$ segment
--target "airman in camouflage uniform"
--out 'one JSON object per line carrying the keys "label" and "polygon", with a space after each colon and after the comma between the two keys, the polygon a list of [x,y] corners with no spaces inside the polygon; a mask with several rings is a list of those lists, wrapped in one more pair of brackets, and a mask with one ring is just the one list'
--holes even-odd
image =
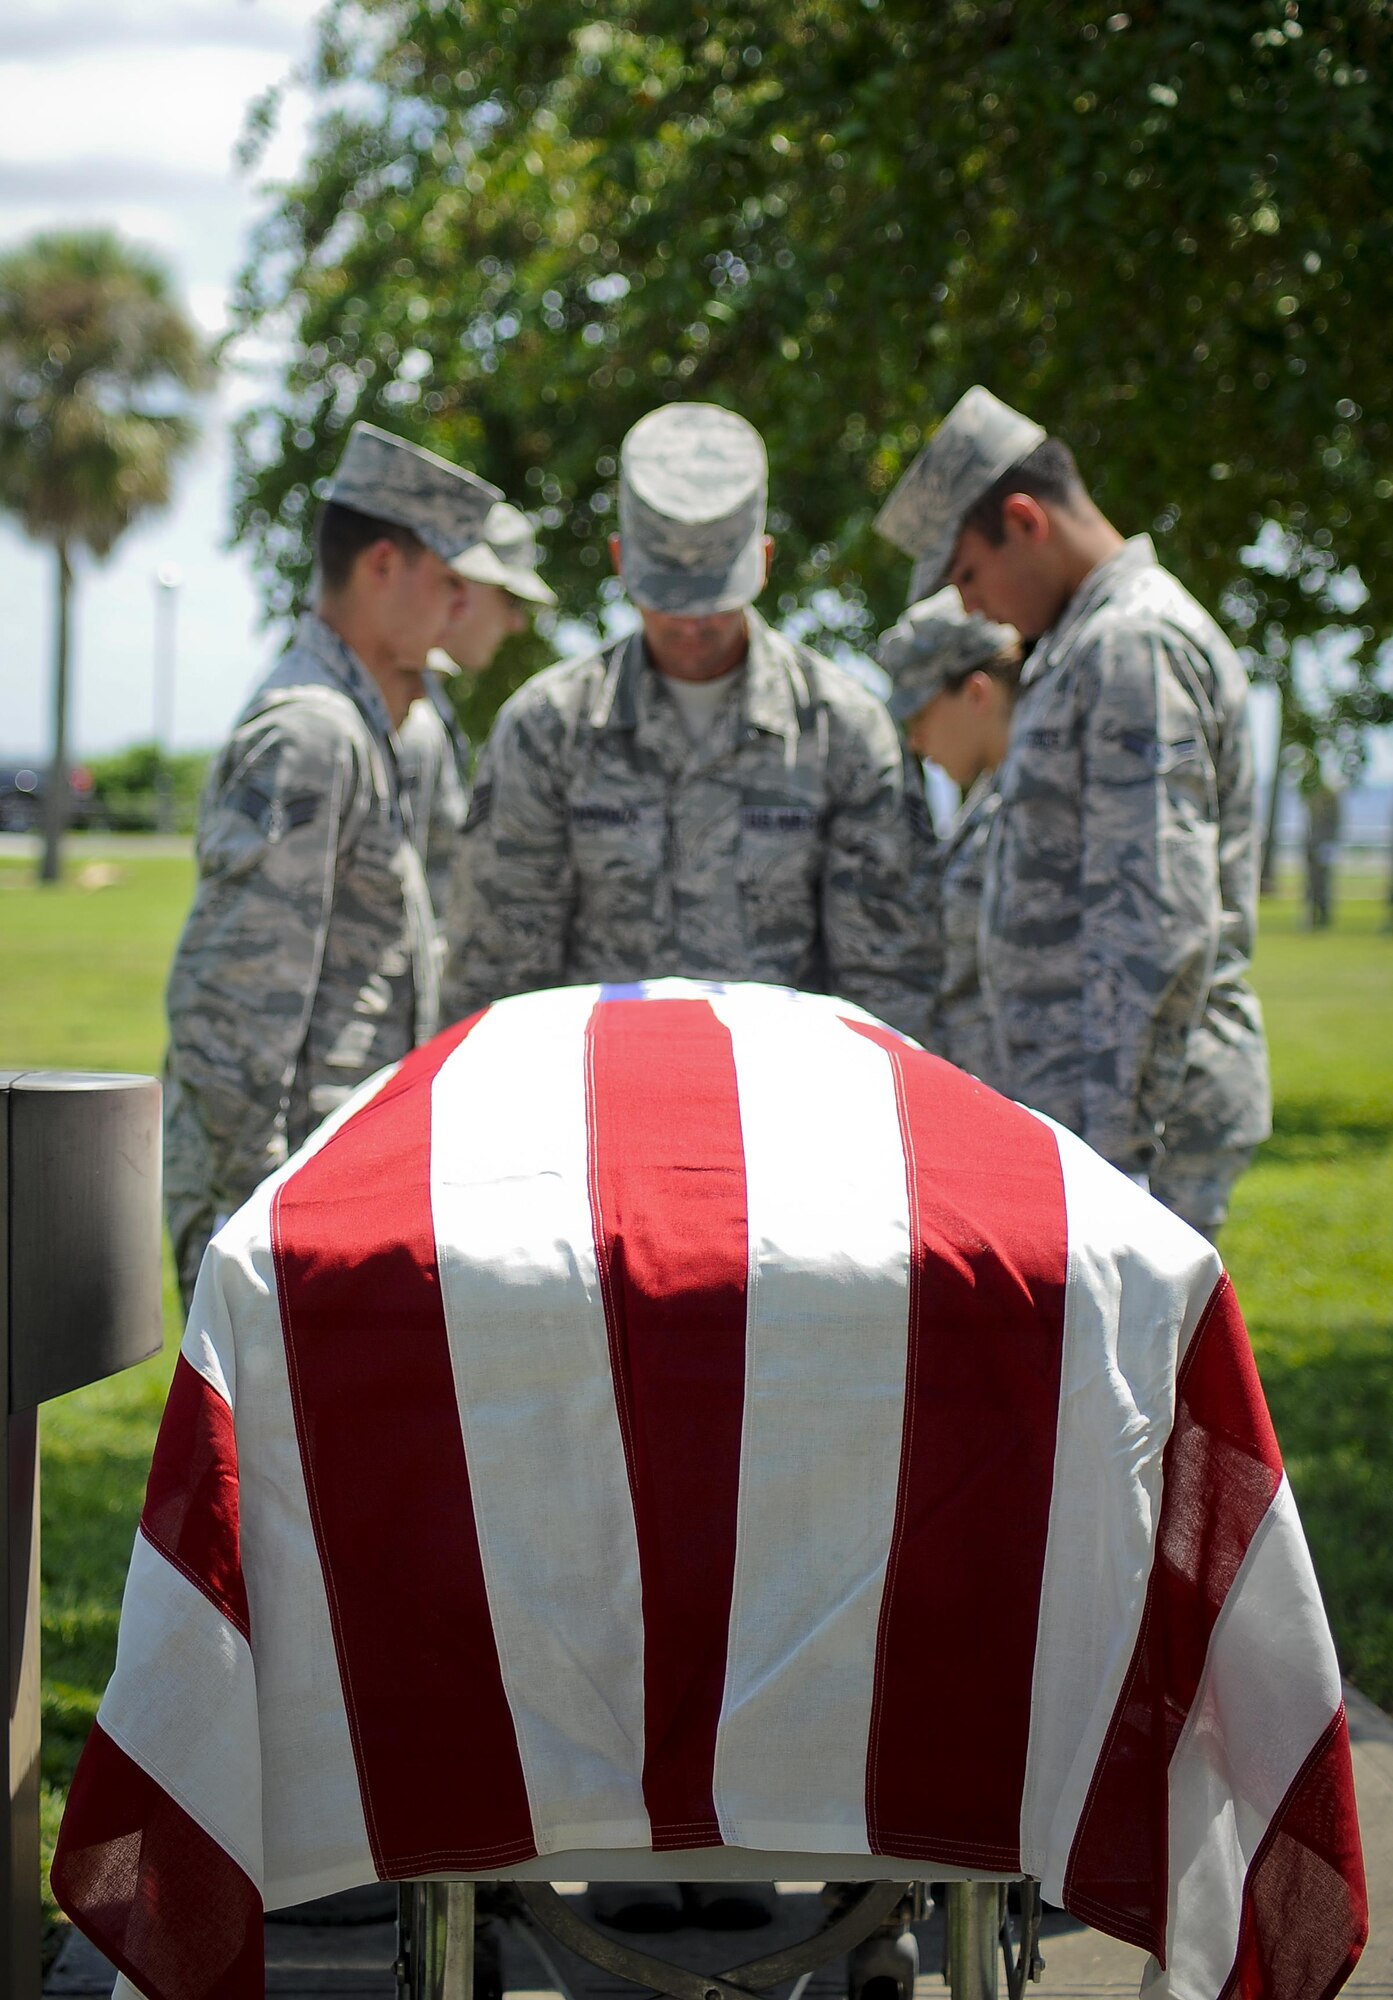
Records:
{"label": "airman in camouflage uniform", "polygon": [[[448,463],[367,425],[357,425],[335,476],[322,519],[347,523],[353,555],[341,596],[300,617],[290,648],[250,700],[213,767],[199,813],[197,891],[171,970],[167,997],[171,1036],[166,1083],[166,1205],[181,1285],[187,1300],[209,1235],[357,1084],[436,1030],[441,942],[425,874],[431,791],[440,779],[445,738],[437,730],[405,757],[398,728],[421,683],[420,664],[460,591],[447,564],[478,537],[497,490]],[[381,581],[363,629],[375,635],[370,665],[329,620],[346,603],[361,623],[367,576]]]}
{"label": "airman in camouflage uniform", "polygon": [[428,657],[423,675],[424,695],[413,703],[399,731],[399,776],[412,789],[418,821],[424,828],[423,859],[432,905],[441,933],[442,958],[448,951],[449,931],[448,917],[457,879],[460,836],[467,817],[471,778],[472,751],[442,684],[443,670],[433,665]]}
{"label": "airman in camouflage uniform", "polygon": [[427,878],[447,949],[441,996],[442,1019],[455,1018],[452,990],[453,953],[448,950],[459,934],[460,846],[472,784],[473,753],[445,685],[462,673],[479,675],[489,667],[506,637],[526,629],[529,607],[555,608],[557,597],[538,572],[539,553],[530,522],[520,510],[501,500],[488,511],[480,540],[449,565],[465,584],[462,600],[446,626],[441,643],[427,652],[424,699],[414,703],[401,730],[403,745],[417,761],[423,782],[431,787],[425,809],[428,819]]}
{"label": "airman in camouflage uniform", "polygon": [[1013,1094],[1058,1119],[1208,1232],[1222,1220],[1228,1189],[1271,1123],[1261,1011],[1245,977],[1254,935],[1257,861],[1246,679],[1231,646],[1191,596],[1159,565],[1146,535],[1125,541],[1089,500],[1066,449],[980,387],[963,397],[882,510],[880,530],[919,562],[919,576],[955,581],[967,607],[1013,623],[1036,642],[1023,672],[988,853],[981,939],[981,972],[994,1024],[1000,1070]]}
{"label": "airman in camouflage uniform", "polygon": [[461,1006],[522,990],[595,980],[622,982],[666,974],[755,979],[840,992],[913,1034],[923,1030],[932,969],[932,834],[921,784],[881,703],[845,671],[771,630],[750,607],[766,576],[766,461],[759,435],[739,417],[713,406],[673,404],[644,417],[623,443],[616,561],[644,628],[592,655],[536,675],[502,709],[481,759],[466,843],[467,908]]}
{"label": "airman in camouflage uniform", "polygon": [[985,878],[987,843],[999,803],[995,772],[983,772],[964,796],[952,826],[943,841],[940,886],[943,975],[936,998],[929,1046],[937,1053],[996,1088],[996,1051],[978,967],[978,934]]}
{"label": "airman in camouflage uniform", "polygon": [[1014,629],[966,614],[956,590],[951,586],[912,606],[880,640],[877,656],[894,683],[887,706],[917,755],[938,763],[963,792],[961,806],[939,851],[939,915],[942,969],[933,1002],[927,1045],[936,1053],[997,1088],[1004,1080],[997,1076],[994,1039],[979,976],[978,941],[988,835],[999,802],[994,768],[1003,750],[1022,649]]}

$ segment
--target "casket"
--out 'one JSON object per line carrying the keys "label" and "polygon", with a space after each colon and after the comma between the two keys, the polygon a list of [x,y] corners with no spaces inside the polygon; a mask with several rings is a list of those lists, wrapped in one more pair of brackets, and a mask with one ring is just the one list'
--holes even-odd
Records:
{"label": "casket", "polygon": [[1193,1999],[1334,1994],[1359,1956],[1366,1911],[1340,1676],[1235,1296],[1214,1249],[1071,1136],[833,998],[668,979],[635,988],[576,987],[498,1002],[371,1081],[219,1232],[206,1257],[158,1441],[125,1597],[116,1670],[73,1784],[52,1877],[59,1903],[150,2000],[258,1994],[263,1909],[368,1881],[507,1869],[581,1850],[787,1849],[1037,1877],[1047,1898],[1155,1955],[1148,1990]]}

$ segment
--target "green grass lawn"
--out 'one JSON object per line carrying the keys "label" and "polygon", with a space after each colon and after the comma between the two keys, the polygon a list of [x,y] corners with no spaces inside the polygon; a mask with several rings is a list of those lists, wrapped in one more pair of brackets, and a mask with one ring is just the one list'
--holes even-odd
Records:
{"label": "green grass lawn", "polygon": [[1265,902],[1255,974],[1266,1012],[1274,1075],[1274,1135],[1238,1188],[1222,1245],[1248,1325],[1292,1485],[1297,1495],[1346,1673],[1371,1699],[1393,1710],[1393,1033],[1393,937],[1387,930],[1382,873],[1347,879],[1333,930],[1314,934],[1301,928],[1294,899]]}
{"label": "green grass lawn", "polygon": [[[1238,1189],[1223,1246],[1247,1318],[1291,1478],[1298,1496],[1347,1673],[1373,1700],[1393,1709],[1393,1122],[1393,937],[1385,932],[1382,876],[1347,877],[1333,932],[1306,933],[1290,893],[1265,903],[1257,972],[1272,1043],[1277,1107],[1275,1136]],[[110,881],[74,860],[64,885],[44,893],[33,886],[31,865],[0,860],[0,932],[6,943],[0,987],[0,1066],[65,1066],[159,1071],[163,1042],[161,995],[170,952],[191,891],[189,860],[120,855]],[[42,1415],[45,1860],[67,1780],[112,1665],[122,1582],[140,1506],[150,1450],[178,1337],[176,1298],[166,1272],[166,1355],[47,1407]]]}

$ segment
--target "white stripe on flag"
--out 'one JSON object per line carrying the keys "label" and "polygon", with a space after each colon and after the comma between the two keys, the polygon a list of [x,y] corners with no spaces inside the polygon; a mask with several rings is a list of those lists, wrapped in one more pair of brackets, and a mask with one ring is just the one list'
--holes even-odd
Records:
{"label": "white stripe on flag", "polygon": [[1066,1130],[1048,1120],[1057,1138],[1064,1184],[1068,1232],[1068,1268],[1058,1430],[1033,1682],[1030,1736],[1021,1817],[1021,1865],[1041,1879],[1046,1898],[1060,1903],[1074,1833],[1135,1644],[1159,1515],[1162,1457],[1174,1413],[1174,1372],[1222,1270],[1214,1249]]}
{"label": "white stripe on flag", "polygon": [[745,1405],[738,1535],[725,1699],[717,1748],[715,1796],[724,1836],[733,1845],[864,1851],[867,1752],[879,1623],[899,1478],[907,1339],[909,1224],[906,1176],[892,1070],[882,1050],[851,1030],[829,1035],[825,1014],[789,1008],[779,995],[733,993],[712,1003],[732,1033],[746,1160],[750,1249]]}
{"label": "white stripe on flag", "polygon": [[[142,1533],[137,1533],[124,1593],[115,1670],[98,1711],[99,1725],[258,1885],[262,1878],[262,1816],[255,1671],[248,1642],[199,1589],[154,1548]],[[170,1689],[180,1689],[183,1700],[171,1701]]]}
{"label": "white stripe on flag", "polygon": [[432,1195],[443,1298],[479,1544],[498,1652],[540,1850],[649,1843],[643,1797],[643,1628],[636,1534],[595,1259],[588,1181],[584,1035],[597,990],[586,987],[512,1000],[483,1019],[435,1079],[432,1109]]}
{"label": "white stripe on flag", "polygon": [[[239,1457],[240,1525],[244,1569],[257,1665],[265,1854],[265,1901],[270,1909],[375,1878],[319,1557],[310,1515],[288,1381],[270,1239],[270,1200],[287,1172],[267,1181],[219,1234],[205,1259],[184,1343],[184,1357],[216,1387],[220,1374],[231,1387]],[[320,1147],[327,1135],[322,1127],[297,1159]],[[248,1374],[244,1394],[238,1396],[238,1366]],[[355,1108],[370,1094],[366,1085],[354,1098]]]}
{"label": "white stripe on flag", "polygon": [[1242,1891],[1247,1868],[1296,1775],[1339,1707],[1342,1696],[1338,1668],[1294,1498],[1285,1475],[1232,1584],[1213,1633],[1203,1677],[1172,1760],[1170,1790],[1170,1904],[1167,1929],[1169,1967],[1164,1974],[1154,1968],[1145,1989],[1149,2000],[1218,1995],[1236,1954]]}

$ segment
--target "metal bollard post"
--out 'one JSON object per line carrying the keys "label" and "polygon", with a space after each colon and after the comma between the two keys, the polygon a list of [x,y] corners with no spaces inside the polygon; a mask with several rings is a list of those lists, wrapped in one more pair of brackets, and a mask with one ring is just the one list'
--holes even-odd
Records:
{"label": "metal bollard post", "polygon": [[996,2000],[998,1989],[998,1963],[1001,1910],[1001,1890],[996,1882],[954,1882],[945,1883],[945,1915],[947,1935],[947,1971],[951,2000]]}
{"label": "metal bollard post", "polygon": [[9,1700],[7,1715],[8,1809],[0,1823],[0,1883],[5,1920],[0,1948],[0,1988],[9,2000],[37,2000],[40,1993],[39,1755],[40,1751],[38,1404],[144,1360],[161,1346],[160,1090],[153,1077],[65,1072],[0,1072],[0,1380],[7,1394],[0,1429],[0,1650]]}

